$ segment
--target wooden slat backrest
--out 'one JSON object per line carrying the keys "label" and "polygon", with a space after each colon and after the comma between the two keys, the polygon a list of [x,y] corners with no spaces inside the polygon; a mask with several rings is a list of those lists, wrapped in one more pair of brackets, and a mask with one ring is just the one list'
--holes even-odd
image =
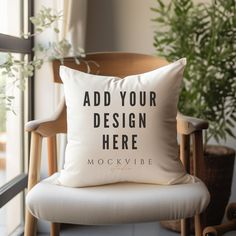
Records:
{"label": "wooden slat backrest", "polygon": [[[75,63],[74,58],[64,58],[64,65],[73,69],[79,70],[84,72],[88,72],[87,62],[90,66],[91,74],[95,74],[111,76],[123,77],[134,74],[138,74],[150,71],[169,63],[165,60],[154,56],[134,53],[118,52],[109,52],[105,53],[93,53],[89,54],[83,59],[79,65]],[[66,109],[64,103],[59,109],[57,113],[57,117],[58,129],[63,133],[65,133],[67,129],[66,126]],[[53,61],[53,66],[54,82],[58,83],[62,83],[59,74],[59,69],[61,64],[62,63],[58,60]]]}
{"label": "wooden slat backrest", "polygon": [[[86,61],[90,66],[91,74],[98,74],[102,75],[123,77],[134,74],[138,74],[153,70],[169,63],[165,60],[154,56],[134,53],[116,52],[110,52],[106,53],[92,53],[87,55],[86,57],[82,59],[80,65],[76,64],[74,58],[64,58],[64,65],[73,69],[76,69],[84,72],[88,72],[87,70]],[[58,83],[62,83],[59,74],[59,68],[62,63],[58,60],[54,60],[53,63],[54,82]]]}

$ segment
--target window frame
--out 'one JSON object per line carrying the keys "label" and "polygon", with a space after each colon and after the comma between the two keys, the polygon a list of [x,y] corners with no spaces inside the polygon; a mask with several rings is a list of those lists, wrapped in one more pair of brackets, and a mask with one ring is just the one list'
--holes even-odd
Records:
{"label": "window frame", "polygon": [[[28,165],[29,159],[27,153],[29,153],[30,144],[30,137],[28,133],[26,138],[24,132],[23,126],[22,129],[22,139],[28,142],[24,146],[24,141],[22,141],[22,161],[23,173],[20,174],[0,187],[0,208],[3,206],[13,198],[19,193],[23,191],[27,187],[28,177]],[[21,53],[19,54],[28,55],[28,60],[32,60],[34,55],[32,49],[34,46],[34,41],[32,37],[29,39],[25,39],[4,34],[0,34],[0,52]],[[21,12],[23,23],[23,29],[25,28],[24,25],[25,21],[27,21],[27,32],[31,32],[33,34],[34,30],[33,25],[30,21],[30,17],[34,15],[34,0],[21,0],[22,5],[20,10]],[[32,120],[34,117],[34,79],[32,76],[28,81],[28,87],[26,97],[27,95],[27,116],[23,120]],[[28,8],[25,12],[24,7],[25,2]],[[24,164],[26,159],[26,165]]]}

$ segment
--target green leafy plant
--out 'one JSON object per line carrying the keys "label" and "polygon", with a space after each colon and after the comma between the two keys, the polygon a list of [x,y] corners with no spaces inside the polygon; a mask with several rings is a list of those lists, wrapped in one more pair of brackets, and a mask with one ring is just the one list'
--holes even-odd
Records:
{"label": "green leafy plant", "polygon": [[[71,54],[75,59],[76,63],[80,63],[80,61],[85,55],[84,50],[80,48],[73,48],[69,41],[65,39],[56,42],[54,41],[49,41],[47,45],[44,45],[39,43],[35,45],[32,49],[35,53],[33,60],[29,61],[24,58],[16,59],[12,53],[4,54],[0,54],[0,74],[1,76],[0,81],[5,79],[11,82],[13,86],[15,86],[24,91],[25,86],[25,82],[28,78],[32,77],[35,71],[40,69],[44,63],[52,60],[57,59],[61,60],[62,65],[63,63],[63,58]],[[46,30],[52,30],[57,33],[61,33],[57,26],[56,28],[56,23],[60,20],[62,20],[63,15],[59,12],[53,12],[51,8],[42,7],[38,14],[30,18],[30,20],[34,26],[35,31],[34,35],[29,32],[27,34],[22,33],[22,38],[27,38],[34,37],[42,33]],[[13,101],[15,97],[6,95],[6,93],[1,92],[0,97],[0,101],[1,107],[14,112],[12,105],[12,101]],[[5,91],[6,83],[0,82],[0,91]]]}
{"label": "green leafy plant", "polygon": [[183,113],[187,115],[203,118],[209,121],[209,128],[205,135],[205,144],[213,137],[217,142],[226,139],[228,134],[236,139],[236,135],[233,132],[236,122],[236,4],[235,0],[215,0],[208,4],[196,4],[191,0],[173,0],[167,5],[161,0],[157,0],[157,6],[152,8],[156,15],[155,21],[158,25],[154,38],[154,45],[158,55],[165,57],[169,61],[173,61],[182,57],[186,57],[188,62],[184,76],[183,86],[179,102],[179,110]]}

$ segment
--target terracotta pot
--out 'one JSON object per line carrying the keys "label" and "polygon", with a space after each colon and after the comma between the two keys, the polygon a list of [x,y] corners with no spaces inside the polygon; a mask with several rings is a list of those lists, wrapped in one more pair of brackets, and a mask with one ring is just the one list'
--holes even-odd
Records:
{"label": "terracotta pot", "polygon": [[[209,205],[206,210],[206,226],[215,225],[220,224],[223,218],[226,206],[227,206],[231,193],[231,187],[232,183],[234,162],[235,156],[235,152],[233,149],[223,146],[219,146],[209,145],[206,149],[204,154],[205,164],[206,169],[204,174],[205,178],[201,180],[207,185],[207,186],[211,196],[211,200]],[[173,231],[180,232],[180,221],[162,221],[161,224],[164,227]],[[193,221],[191,224],[191,231],[194,231]]]}

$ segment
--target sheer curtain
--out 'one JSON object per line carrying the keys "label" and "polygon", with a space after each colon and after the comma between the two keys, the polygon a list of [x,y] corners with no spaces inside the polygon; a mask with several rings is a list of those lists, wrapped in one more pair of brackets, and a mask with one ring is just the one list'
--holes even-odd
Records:
{"label": "sheer curtain", "polygon": [[[63,21],[59,22],[58,29],[59,27],[60,32],[57,36],[57,40],[67,39],[71,43],[74,50],[81,48],[85,48],[86,33],[87,11],[87,0],[55,0],[55,8],[58,12],[61,11],[63,15]],[[66,135],[60,135],[58,139],[58,149],[60,160],[59,165],[59,169],[63,167],[64,162],[64,158],[65,148],[67,141]],[[56,85],[55,92],[55,102],[54,100],[55,108],[59,103],[63,96],[63,89],[61,85]],[[72,56],[71,54],[66,56]]]}
{"label": "sheer curtain", "polygon": [[62,33],[63,31],[63,37],[67,39],[72,44],[73,48],[79,48],[77,47],[85,48],[86,25],[87,5],[87,0],[64,0],[63,3],[63,13],[64,19],[63,24],[63,28]]}

